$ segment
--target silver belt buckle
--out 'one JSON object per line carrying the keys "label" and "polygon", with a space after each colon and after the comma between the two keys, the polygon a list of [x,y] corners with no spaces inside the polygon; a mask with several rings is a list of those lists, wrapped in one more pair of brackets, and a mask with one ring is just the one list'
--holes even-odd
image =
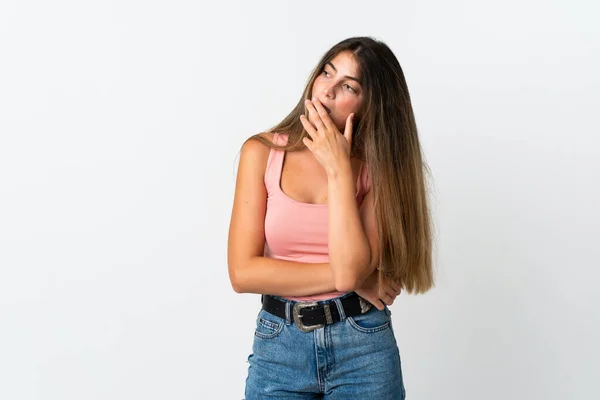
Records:
{"label": "silver belt buckle", "polygon": [[318,302],[297,302],[293,307],[293,318],[294,322],[299,330],[303,332],[309,332],[314,330],[320,328],[324,327],[324,324],[319,324],[311,326],[305,326],[301,320],[302,316],[300,314],[300,310],[306,308],[311,307],[318,306]]}
{"label": "silver belt buckle", "polygon": [[359,296],[359,302],[361,310],[361,314],[364,314],[370,310],[373,306],[373,305]]}

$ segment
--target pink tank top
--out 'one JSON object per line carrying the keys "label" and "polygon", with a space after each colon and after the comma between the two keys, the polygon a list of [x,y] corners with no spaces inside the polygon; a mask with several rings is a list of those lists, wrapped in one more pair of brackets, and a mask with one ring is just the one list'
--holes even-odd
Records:
{"label": "pink tank top", "polygon": [[[265,174],[265,184],[268,194],[265,221],[265,245],[264,256],[289,261],[309,263],[329,263],[328,244],[328,204],[314,204],[299,202],[286,195],[281,188],[280,183],[285,151],[271,148],[267,163]],[[358,176],[356,197],[359,208],[369,188],[368,167],[363,162]],[[347,292],[334,291],[311,296],[295,297],[285,297],[291,300],[302,301],[326,300],[343,295]],[[287,134],[274,133],[274,142],[279,145],[287,144]]]}

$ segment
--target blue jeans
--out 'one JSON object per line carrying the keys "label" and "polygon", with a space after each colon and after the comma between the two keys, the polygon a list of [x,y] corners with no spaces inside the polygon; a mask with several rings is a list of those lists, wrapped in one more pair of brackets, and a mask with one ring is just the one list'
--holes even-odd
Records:
{"label": "blue jeans", "polygon": [[[391,322],[391,312],[387,306],[383,311],[373,307],[367,313],[352,317],[341,316],[342,320],[309,332],[302,332],[294,325],[291,310],[296,302],[277,297],[286,302],[286,318],[280,318],[261,309],[256,319],[256,327],[252,352],[248,358],[249,367],[245,390],[245,400],[280,399],[314,399],[343,400],[356,399],[401,400],[405,398],[405,390],[402,377],[400,356]],[[340,300],[347,295],[318,303],[335,302],[340,309]]]}

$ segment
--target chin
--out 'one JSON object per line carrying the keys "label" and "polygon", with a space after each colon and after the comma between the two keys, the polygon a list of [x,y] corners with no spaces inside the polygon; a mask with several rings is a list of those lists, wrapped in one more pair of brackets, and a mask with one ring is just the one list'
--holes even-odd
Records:
{"label": "chin", "polygon": [[335,125],[342,134],[344,133],[345,125],[345,120],[343,121],[337,121],[336,119],[332,119]]}
{"label": "chin", "polygon": [[339,128],[340,124],[340,123],[339,119],[335,116],[331,114],[329,116],[334,124]]}

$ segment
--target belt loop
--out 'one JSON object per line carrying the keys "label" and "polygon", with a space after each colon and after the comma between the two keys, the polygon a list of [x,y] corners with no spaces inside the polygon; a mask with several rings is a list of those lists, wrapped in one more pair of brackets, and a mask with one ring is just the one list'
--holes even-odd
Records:
{"label": "belt loop", "polygon": [[339,313],[340,319],[340,321],[344,321],[346,318],[346,316],[340,299],[338,298],[334,298],[336,299],[333,299],[337,307]]}
{"label": "belt loop", "polygon": [[287,300],[285,303],[285,313],[286,325],[290,326],[292,321],[291,318],[291,301]]}

